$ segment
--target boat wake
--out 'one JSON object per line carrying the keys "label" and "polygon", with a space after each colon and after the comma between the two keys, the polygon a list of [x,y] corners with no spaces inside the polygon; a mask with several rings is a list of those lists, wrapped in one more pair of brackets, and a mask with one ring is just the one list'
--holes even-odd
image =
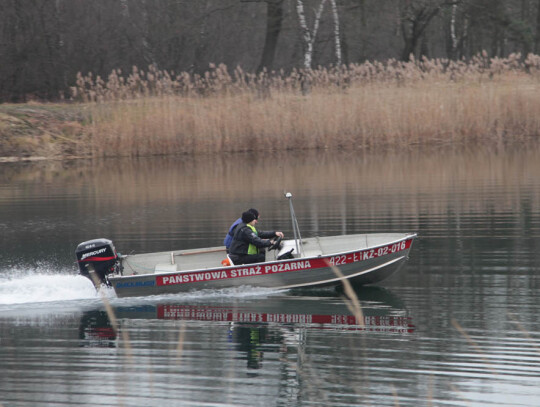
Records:
{"label": "boat wake", "polygon": [[96,298],[96,292],[91,282],[82,276],[61,274],[32,274],[28,275],[7,278],[0,278],[0,305],[34,303],[42,303],[71,300],[86,299]]}
{"label": "boat wake", "polygon": [[70,274],[70,272],[54,274],[45,269],[29,271],[11,270],[8,278],[4,273],[0,273],[0,311],[3,315],[14,314],[20,315],[29,312],[34,315],[41,314],[73,312],[102,307],[104,301],[121,306],[173,301],[190,302],[204,301],[210,299],[214,301],[228,301],[232,298],[239,299],[259,298],[271,295],[279,295],[280,291],[261,288],[243,287],[215,290],[200,290],[196,292],[179,294],[124,298],[117,298],[113,289],[103,286],[97,293],[91,281],[84,276]]}

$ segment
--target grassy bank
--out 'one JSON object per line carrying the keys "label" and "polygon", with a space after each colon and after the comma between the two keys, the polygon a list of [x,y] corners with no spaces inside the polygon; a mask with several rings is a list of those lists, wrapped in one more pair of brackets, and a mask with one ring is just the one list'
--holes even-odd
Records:
{"label": "grassy bank", "polygon": [[133,156],[297,149],[354,149],[384,146],[407,146],[415,144],[482,143],[507,143],[527,141],[540,135],[540,58],[531,55],[523,61],[516,55],[504,60],[480,56],[466,63],[435,60],[354,65],[344,68],[254,76],[237,69],[230,74],[224,66],[214,67],[206,76],[174,75],[154,69],[144,72],[134,69],[127,77],[115,71],[106,80],[80,75],[73,93],[75,102],[61,105],[0,106],[0,133],[3,143],[0,155],[21,150],[20,145],[26,144],[28,150],[37,149],[43,154],[109,156]]}

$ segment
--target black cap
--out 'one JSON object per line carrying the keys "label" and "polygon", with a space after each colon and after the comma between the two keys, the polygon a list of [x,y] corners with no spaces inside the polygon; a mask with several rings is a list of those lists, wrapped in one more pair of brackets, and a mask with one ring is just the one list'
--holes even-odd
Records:
{"label": "black cap", "polygon": [[258,219],[259,217],[259,213],[257,209],[251,208],[247,210],[249,211],[248,212],[254,213],[252,214],[255,215],[255,219]]}
{"label": "black cap", "polygon": [[246,223],[247,224],[253,221],[256,217],[254,213],[249,211],[247,211],[242,213],[242,222]]}

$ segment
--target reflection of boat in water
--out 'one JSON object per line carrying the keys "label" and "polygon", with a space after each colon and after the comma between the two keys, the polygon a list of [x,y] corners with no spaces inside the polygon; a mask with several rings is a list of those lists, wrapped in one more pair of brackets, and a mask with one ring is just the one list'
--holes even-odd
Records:
{"label": "reflection of boat in water", "polygon": [[105,311],[95,310],[84,312],[79,325],[79,338],[81,341],[81,346],[98,347],[114,347],[117,336],[115,331]]}
{"label": "reflection of boat in water", "polygon": [[282,241],[279,237],[265,254],[265,261],[261,263],[242,265],[233,264],[224,247],[220,247],[118,256],[112,242],[107,239],[95,239],[80,243],[76,250],[80,274],[93,279],[96,286],[102,283],[112,286],[119,297],[170,294],[205,289],[220,289],[243,286],[261,287],[275,289],[284,289],[327,286],[340,284],[344,278],[358,285],[372,284],[384,280],[400,269],[406,260],[416,235],[411,233],[381,233],[301,238],[300,233],[292,205],[292,194],[288,194],[295,240]]}
{"label": "reflection of boat in water", "polygon": [[[177,326],[190,325],[189,332],[197,332],[201,329],[205,330],[210,327],[223,331],[224,339],[233,349],[241,354],[252,374],[256,374],[254,370],[262,367],[265,356],[277,353],[286,358],[294,357],[305,344],[307,339],[311,335],[318,337],[345,333],[368,332],[397,335],[405,335],[414,332],[415,328],[402,301],[388,290],[378,287],[361,287],[354,289],[362,308],[363,320],[359,321],[347,306],[343,297],[338,290],[312,290],[306,293],[297,292],[290,295],[278,295],[265,298],[235,298],[228,302],[218,299],[199,299],[186,302],[161,302],[137,305],[118,305],[113,307],[113,311],[119,322],[120,329],[130,329],[130,325],[147,327],[151,325],[153,330],[160,332],[159,326],[165,331],[179,332]],[[80,321],[91,322],[91,326],[80,328],[87,336],[83,338],[85,346],[103,346],[102,342],[88,339],[95,339],[95,333],[107,331],[111,326],[103,311],[91,311]],[[115,347],[119,339],[107,342]]]}
{"label": "reflection of boat in water", "polygon": [[356,290],[359,299],[362,305],[363,320],[359,321],[356,316],[352,313],[338,292],[325,296],[312,296],[318,293],[313,292],[309,295],[276,296],[259,300],[242,300],[233,304],[213,303],[160,303],[156,304],[124,307],[116,307],[115,312],[118,318],[127,318],[173,320],[220,322],[230,322],[238,324],[271,325],[287,325],[291,326],[332,329],[383,331],[407,333],[413,331],[414,327],[405,309],[397,306],[402,306],[401,302],[387,290],[377,287],[364,287]]}

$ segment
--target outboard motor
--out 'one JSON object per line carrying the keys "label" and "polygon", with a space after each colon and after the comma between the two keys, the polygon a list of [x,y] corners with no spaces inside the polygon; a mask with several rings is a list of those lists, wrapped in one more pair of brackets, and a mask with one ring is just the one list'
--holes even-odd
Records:
{"label": "outboard motor", "polygon": [[[115,249],[112,240],[101,238],[80,243],[77,247],[76,253],[80,274],[90,279],[96,286],[100,283],[110,285],[106,276],[111,273],[120,272],[121,266]],[[90,274],[95,272],[95,278]]]}

